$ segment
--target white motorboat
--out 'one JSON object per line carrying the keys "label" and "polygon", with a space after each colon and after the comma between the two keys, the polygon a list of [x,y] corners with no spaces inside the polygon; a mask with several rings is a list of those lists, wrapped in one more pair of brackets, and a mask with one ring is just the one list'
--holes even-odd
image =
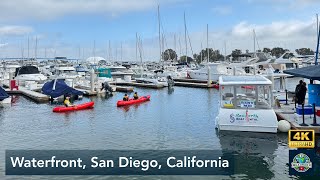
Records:
{"label": "white motorboat", "polygon": [[165,77],[157,77],[153,76],[155,77],[147,77],[135,78],[136,82],[140,83],[153,84],[157,85],[161,85],[165,87],[169,87],[168,86],[167,78]]}
{"label": "white motorboat", "polygon": [[221,76],[219,79],[220,89],[220,106],[218,115],[216,118],[216,126],[219,130],[236,131],[262,132],[277,133],[278,124],[277,117],[272,107],[273,102],[272,87],[272,82],[268,79],[260,75],[252,75],[250,76]]}
{"label": "white motorboat", "polygon": [[207,80],[208,80],[209,76],[208,72],[209,72],[208,68],[209,69],[210,68],[210,79],[214,81],[218,81],[219,80],[219,76],[224,75],[230,75],[234,73],[233,70],[233,68],[235,68],[236,72],[236,74],[245,74],[244,70],[243,69],[239,69],[235,67],[230,67],[228,64],[220,63],[206,63],[208,64],[200,65],[200,68],[195,70],[189,70],[188,73],[188,77],[192,79]]}
{"label": "white motorboat", "polygon": [[81,77],[83,75],[79,75],[76,71],[76,70],[73,66],[65,64],[61,64],[55,67],[55,69],[54,76],[53,74],[51,79],[56,79],[54,78],[63,79],[73,79]]}
{"label": "white motorboat", "polygon": [[27,81],[34,81],[40,83],[45,83],[43,82],[47,80],[47,77],[40,73],[39,69],[35,66],[31,66],[27,65],[28,66],[23,66],[19,68],[17,68],[15,74],[15,78],[19,83],[21,85],[25,83]]}

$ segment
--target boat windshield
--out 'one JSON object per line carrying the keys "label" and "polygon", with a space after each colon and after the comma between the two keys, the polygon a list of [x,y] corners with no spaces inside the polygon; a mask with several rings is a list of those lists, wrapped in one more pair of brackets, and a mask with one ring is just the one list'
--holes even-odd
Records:
{"label": "boat windshield", "polygon": [[269,85],[250,85],[246,86],[238,85],[236,86],[222,86],[221,89],[221,107],[223,108],[240,109],[270,109],[272,104],[271,99],[272,101],[271,94],[271,86]]}

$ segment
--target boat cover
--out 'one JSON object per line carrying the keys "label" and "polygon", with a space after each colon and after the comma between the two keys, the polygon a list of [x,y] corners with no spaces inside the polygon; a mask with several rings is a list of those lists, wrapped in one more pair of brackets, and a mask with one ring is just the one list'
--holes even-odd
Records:
{"label": "boat cover", "polygon": [[0,86],[0,101],[1,101],[9,97],[9,96],[5,90]]}
{"label": "boat cover", "polygon": [[83,95],[83,92],[76,90],[68,86],[64,81],[65,80],[57,79],[56,81],[55,90],[53,86],[54,86],[55,80],[53,80],[44,84],[42,88],[42,92],[47,95],[52,96],[50,97],[55,98],[64,95],[68,94],[77,95]]}

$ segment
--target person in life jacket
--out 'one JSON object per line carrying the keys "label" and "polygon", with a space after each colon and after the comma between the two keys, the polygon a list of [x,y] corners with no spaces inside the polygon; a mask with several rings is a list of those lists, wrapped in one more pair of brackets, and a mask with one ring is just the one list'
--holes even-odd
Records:
{"label": "person in life jacket", "polygon": [[129,99],[128,95],[126,93],[123,98],[123,101],[128,101]]}
{"label": "person in life jacket", "polygon": [[135,100],[139,98],[138,94],[137,93],[136,91],[133,96]]}
{"label": "person in life jacket", "polygon": [[64,101],[65,106],[68,107],[72,107],[75,105],[72,105],[71,101],[70,103],[70,98],[71,97],[67,96]]}

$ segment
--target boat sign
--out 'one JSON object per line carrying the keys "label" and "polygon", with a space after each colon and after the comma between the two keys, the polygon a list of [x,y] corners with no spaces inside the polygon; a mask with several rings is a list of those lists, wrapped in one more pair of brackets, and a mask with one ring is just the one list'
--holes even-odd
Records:
{"label": "boat sign", "polygon": [[240,101],[240,104],[242,108],[254,108],[255,106],[254,101]]}

